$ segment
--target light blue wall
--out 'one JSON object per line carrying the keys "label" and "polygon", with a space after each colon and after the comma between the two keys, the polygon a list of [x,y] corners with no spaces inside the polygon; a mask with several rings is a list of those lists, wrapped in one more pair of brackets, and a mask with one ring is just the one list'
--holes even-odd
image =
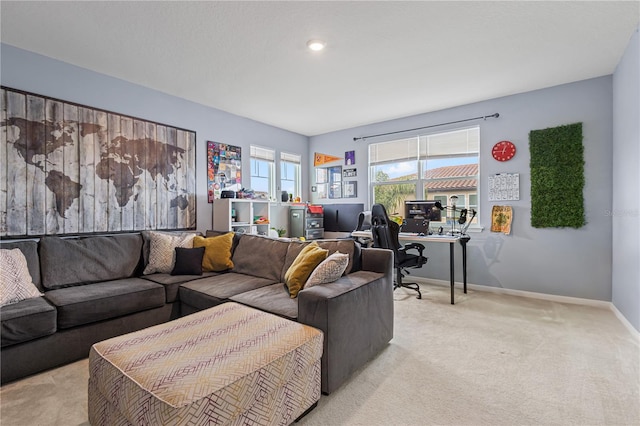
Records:
{"label": "light blue wall", "polygon": [[[243,151],[243,186],[250,187],[250,173],[249,148],[251,144],[274,148],[280,151],[301,154],[305,162],[308,156],[308,138],[304,136],[192,102],[138,85],[91,71],[4,44],[0,44],[0,82],[5,86],[136,117],[196,131],[196,180],[197,202],[197,228],[200,232],[212,227],[212,210],[206,196],[206,140],[241,146]],[[303,178],[303,188],[309,187],[306,174]]]}
{"label": "light blue wall", "polygon": [[636,30],[613,76],[613,106],[614,118],[613,125],[613,206],[612,210],[613,232],[613,252],[612,301],[617,308],[638,331],[640,331],[640,160],[640,37]]}
{"label": "light blue wall", "polygon": [[[343,156],[347,150],[356,150],[359,197],[348,201],[370,203],[367,192],[367,145],[371,143],[389,140],[392,136],[353,142],[354,137],[414,128],[499,112],[500,118],[477,122],[481,129],[480,223],[485,228],[483,232],[471,234],[468,252],[469,283],[504,288],[607,301],[611,301],[611,217],[606,212],[610,209],[612,198],[612,77],[607,76],[584,81],[449,109],[317,136],[310,138],[310,158],[314,151]],[[528,135],[531,130],[548,128],[576,122],[583,122],[586,183],[584,194],[587,225],[580,229],[537,229],[530,226],[530,183]],[[489,232],[491,206],[487,194],[488,176],[500,172],[520,173],[520,200],[507,203],[513,206],[514,216],[511,236]],[[448,248],[446,244],[429,244],[429,264],[411,274],[448,281]],[[515,143],[518,152],[510,162],[498,163],[490,155],[492,144],[505,139]],[[456,270],[457,280],[461,282],[461,268],[459,264]],[[435,131],[456,127],[444,126]],[[400,137],[408,137],[411,133],[403,133]]]}

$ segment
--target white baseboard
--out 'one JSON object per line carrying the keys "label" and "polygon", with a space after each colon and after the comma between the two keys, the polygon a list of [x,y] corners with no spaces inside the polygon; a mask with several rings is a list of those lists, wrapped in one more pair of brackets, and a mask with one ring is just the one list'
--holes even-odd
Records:
{"label": "white baseboard", "polygon": [[611,310],[621,323],[628,329],[631,334],[635,336],[639,341],[640,339],[640,331],[636,330],[633,326],[627,319],[617,308],[613,303],[610,303],[610,308]]}
{"label": "white baseboard", "polygon": [[[635,337],[640,339],[640,331],[636,330],[633,326],[615,306],[612,302],[605,301],[556,295],[504,288],[473,284],[468,283],[467,288],[472,290],[481,291],[538,299],[563,303],[573,304],[603,308],[611,310],[618,319],[629,331]],[[411,280],[421,283],[450,287],[450,282],[446,280],[442,280],[411,276]],[[456,289],[460,288],[464,285],[456,281]]]}

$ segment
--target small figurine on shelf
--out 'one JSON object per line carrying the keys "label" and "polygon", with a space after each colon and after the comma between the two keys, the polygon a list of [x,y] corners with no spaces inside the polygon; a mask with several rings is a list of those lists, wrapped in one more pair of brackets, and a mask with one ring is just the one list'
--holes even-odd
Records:
{"label": "small figurine on shelf", "polygon": [[289,202],[293,202],[293,195],[291,192],[289,195]]}

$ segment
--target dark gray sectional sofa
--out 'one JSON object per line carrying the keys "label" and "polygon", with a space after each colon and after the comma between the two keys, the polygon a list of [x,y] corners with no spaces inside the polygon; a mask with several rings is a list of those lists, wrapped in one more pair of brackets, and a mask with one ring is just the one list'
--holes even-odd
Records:
{"label": "dark gray sectional sofa", "polygon": [[141,233],[72,238],[45,237],[38,241],[2,242],[1,248],[19,248],[25,255],[33,281],[45,295],[0,307],[1,337],[1,379],[4,383],[87,357],[91,345],[102,340],[164,322],[231,300],[318,328],[324,332],[324,353],[322,359],[322,392],[329,393],[339,387],[352,373],[377,354],[393,337],[393,256],[391,250],[361,249],[351,240],[317,241],[321,247],[350,254],[350,260],[344,275],[336,281],[301,290],[296,299],[291,299],[283,282],[285,273],[305,243],[248,235],[236,235],[232,257],[234,268],[223,273],[206,272],[202,275],[143,274],[148,244]]}

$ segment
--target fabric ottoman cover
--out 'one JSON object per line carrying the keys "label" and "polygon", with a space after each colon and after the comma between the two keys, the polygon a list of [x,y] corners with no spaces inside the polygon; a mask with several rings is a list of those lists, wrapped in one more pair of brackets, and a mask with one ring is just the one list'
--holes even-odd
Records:
{"label": "fabric ottoman cover", "polygon": [[320,362],[323,344],[323,333],[317,329],[235,303],[229,302],[170,322],[97,343],[91,349],[89,356],[89,383],[88,398],[89,420],[92,425],[141,425],[252,424],[261,425],[290,424],[320,399]]}

